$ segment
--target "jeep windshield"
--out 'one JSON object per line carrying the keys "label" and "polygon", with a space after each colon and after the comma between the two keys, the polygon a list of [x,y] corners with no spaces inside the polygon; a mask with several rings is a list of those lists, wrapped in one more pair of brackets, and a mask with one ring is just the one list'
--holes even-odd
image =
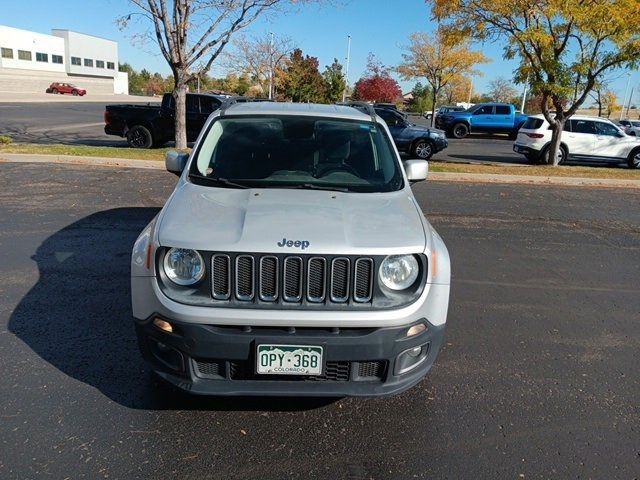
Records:
{"label": "jeep windshield", "polygon": [[217,119],[211,124],[192,161],[189,176],[192,182],[202,185],[229,188],[301,188],[361,192],[386,192],[400,190],[403,186],[403,176],[388,137],[380,127],[370,122],[306,116],[234,116],[230,115]]}

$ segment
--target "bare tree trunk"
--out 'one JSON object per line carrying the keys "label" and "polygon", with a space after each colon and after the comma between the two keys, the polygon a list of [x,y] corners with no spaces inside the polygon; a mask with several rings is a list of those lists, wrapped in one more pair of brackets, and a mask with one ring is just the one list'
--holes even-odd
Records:
{"label": "bare tree trunk", "polygon": [[566,119],[556,117],[555,121],[555,125],[553,127],[551,143],[550,143],[546,160],[549,165],[557,166],[560,159],[557,153],[560,151],[561,139],[562,132],[563,132]]}
{"label": "bare tree trunk", "polygon": [[434,125],[435,117],[436,105],[436,101],[438,92],[434,87],[432,90],[432,112],[430,122],[430,126],[433,127]]}
{"label": "bare tree trunk", "polygon": [[176,83],[173,95],[175,103],[175,111],[174,115],[175,127],[175,145],[176,149],[187,149],[186,122],[186,93],[187,89],[186,85],[182,80],[176,79]]}

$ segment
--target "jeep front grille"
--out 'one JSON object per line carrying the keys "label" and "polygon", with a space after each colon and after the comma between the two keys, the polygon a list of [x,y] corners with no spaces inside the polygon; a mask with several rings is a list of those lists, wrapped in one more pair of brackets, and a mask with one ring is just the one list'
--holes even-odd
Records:
{"label": "jeep front grille", "polygon": [[374,262],[372,258],[352,258],[342,257],[328,258],[317,256],[286,256],[214,253],[211,258],[211,292],[214,300],[241,303],[251,303],[294,304],[304,302],[312,304],[346,304],[350,302],[362,304],[370,303],[372,299],[374,272]]}

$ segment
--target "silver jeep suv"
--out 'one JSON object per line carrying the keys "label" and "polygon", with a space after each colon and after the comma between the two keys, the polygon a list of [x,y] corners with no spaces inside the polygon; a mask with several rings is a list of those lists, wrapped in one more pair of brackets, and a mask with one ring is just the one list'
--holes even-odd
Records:
{"label": "silver jeep suv", "polygon": [[263,102],[225,105],[208,119],[190,155],[174,152],[167,154],[167,169],[180,176],[176,188],[156,218],[144,229],[133,247],[131,275],[133,312],[141,352],[157,374],[178,387],[197,394],[222,395],[307,395],[311,396],[378,395],[397,393],[418,383],[433,365],[443,339],[450,289],[450,261],[444,242],[424,217],[410,189],[410,183],[427,177],[427,161],[410,159],[402,163],[384,122],[371,108],[365,112],[345,106]]}

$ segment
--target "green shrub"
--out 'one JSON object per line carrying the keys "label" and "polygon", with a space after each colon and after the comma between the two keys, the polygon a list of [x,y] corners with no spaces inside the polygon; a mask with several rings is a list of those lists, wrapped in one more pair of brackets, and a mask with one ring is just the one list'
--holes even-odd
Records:
{"label": "green shrub", "polygon": [[2,135],[0,135],[0,145],[4,145],[12,143],[12,138],[8,136]]}

